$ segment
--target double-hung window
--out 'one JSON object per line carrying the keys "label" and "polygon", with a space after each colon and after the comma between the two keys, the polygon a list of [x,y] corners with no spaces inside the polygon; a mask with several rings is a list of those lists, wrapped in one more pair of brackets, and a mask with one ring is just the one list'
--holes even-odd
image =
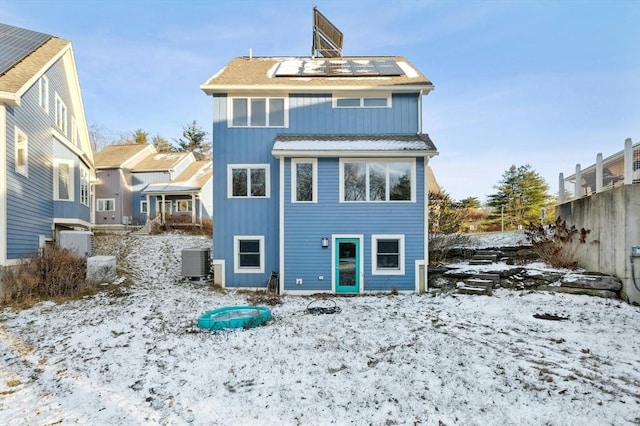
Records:
{"label": "double-hung window", "polygon": [[372,235],[372,273],[375,275],[404,275],[404,255],[405,247],[404,240],[404,235]]}
{"label": "double-hung window", "polygon": [[234,236],[234,273],[263,273],[265,261],[264,258],[265,251],[264,246],[264,236]]}
{"label": "double-hung window", "polygon": [[89,182],[89,170],[86,166],[82,165],[80,167],[80,203],[86,206],[89,206],[89,189],[90,191]]}
{"label": "double-hung window", "polygon": [[310,203],[317,202],[317,159],[291,159],[291,166],[292,202],[297,203]]}
{"label": "double-hung window", "polygon": [[340,202],[392,202],[415,201],[415,160],[364,160],[340,159]]}
{"label": "double-hung window", "polygon": [[262,98],[252,97],[232,97],[230,100],[230,127],[287,127],[287,105],[286,98],[266,97]]}
{"label": "double-hung window", "polygon": [[115,211],[115,201],[114,197],[109,199],[98,199],[97,202],[97,211],[103,212],[106,211]]}
{"label": "double-hung window", "polygon": [[74,201],[74,165],[72,160],[54,160],[54,200],[61,201]]}
{"label": "double-hung window", "polygon": [[148,213],[148,204],[147,200],[141,200],[140,203],[140,212],[144,214]]}
{"label": "double-hung window", "polygon": [[55,121],[58,128],[62,131],[65,136],[67,135],[67,108],[65,104],[56,92],[55,101]]}
{"label": "double-hung window", "polygon": [[227,166],[228,180],[227,188],[229,198],[270,198],[270,166],[267,164],[230,164]]}
{"label": "double-hung window", "polygon": [[49,111],[49,81],[47,77],[43,75],[39,80],[39,105],[48,115]]}
{"label": "double-hung window", "polygon": [[14,126],[15,159],[15,172],[28,177],[28,139],[26,134],[18,128]]}

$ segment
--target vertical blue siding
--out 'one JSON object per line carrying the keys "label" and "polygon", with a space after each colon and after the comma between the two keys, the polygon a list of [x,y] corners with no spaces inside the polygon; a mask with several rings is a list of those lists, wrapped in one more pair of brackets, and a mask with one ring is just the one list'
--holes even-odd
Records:
{"label": "vertical blue siding", "polygon": [[[213,258],[225,260],[225,284],[230,287],[265,287],[270,272],[279,270],[279,160],[273,157],[271,150],[277,134],[415,134],[418,130],[418,94],[393,94],[391,108],[336,109],[332,107],[331,93],[323,94],[290,95],[289,100],[289,128],[229,128],[227,124],[227,96],[213,95],[213,220]],[[347,205],[338,203],[338,159],[319,159],[319,199],[317,204],[290,204],[290,167],[287,159],[285,198],[285,234],[286,288],[297,290],[329,290],[331,286],[331,249],[320,249],[320,237],[339,233],[364,234],[364,251],[365,271],[371,271],[371,234],[386,233],[405,234],[406,254],[405,277],[374,276],[365,275],[365,290],[398,288],[414,290],[414,259],[422,259],[423,233],[422,160],[417,166],[417,203]],[[270,164],[270,197],[266,199],[227,199],[227,164]],[[265,274],[234,274],[233,235],[263,235],[265,239]],[[375,219],[376,215],[397,217],[392,223]],[[295,278],[303,278],[303,286],[295,286]],[[324,275],[324,280],[318,281],[318,275]]]}
{"label": "vertical blue siding", "polygon": [[[331,264],[332,248],[321,248],[321,238],[339,234],[354,234],[363,235],[364,277],[363,290],[367,291],[399,289],[411,291],[415,289],[415,260],[423,259],[424,236],[424,166],[422,158],[416,159],[416,202],[388,203],[339,203],[339,158],[319,158],[318,163],[318,202],[314,204],[292,203],[290,198],[291,184],[290,161],[286,160],[285,175],[285,290],[331,291]],[[403,234],[405,238],[405,275],[373,275],[371,262],[372,246],[371,236],[375,234]],[[303,278],[303,285],[295,285],[296,278]],[[320,281],[319,276],[325,277]]]}

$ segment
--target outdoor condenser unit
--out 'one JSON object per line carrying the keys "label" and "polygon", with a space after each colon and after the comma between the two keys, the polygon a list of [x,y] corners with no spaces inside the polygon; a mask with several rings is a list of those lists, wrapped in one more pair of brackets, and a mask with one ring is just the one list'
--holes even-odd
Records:
{"label": "outdoor condenser unit", "polygon": [[67,249],[83,257],[91,257],[94,253],[94,234],[89,231],[70,231],[60,231],[59,236],[59,246]]}
{"label": "outdoor condenser unit", "polygon": [[182,276],[190,278],[193,277],[205,277],[209,275],[210,271],[210,248],[186,248],[182,250]]}

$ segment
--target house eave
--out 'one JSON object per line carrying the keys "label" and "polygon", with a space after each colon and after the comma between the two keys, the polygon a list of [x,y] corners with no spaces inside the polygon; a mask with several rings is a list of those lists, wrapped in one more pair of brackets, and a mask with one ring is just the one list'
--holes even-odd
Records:
{"label": "house eave", "polygon": [[0,103],[1,103],[14,107],[19,107],[21,103],[21,97],[15,93],[8,92],[4,91],[0,91]]}
{"label": "house eave", "polygon": [[439,154],[437,151],[429,150],[391,150],[387,151],[377,150],[366,151],[360,150],[272,150],[272,155],[277,158],[298,157],[336,157],[347,158],[354,157],[358,158],[362,157],[371,158],[389,157],[396,158],[419,157],[433,157]]}
{"label": "house eave", "polygon": [[225,94],[230,92],[237,93],[275,92],[300,93],[326,93],[348,91],[348,92],[367,91],[392,91],[395,93],[410,93],[422,91],[425,95],[435,88],[432,84],[382,85],[348,85],[334,86],[329,84],[321,85],[310,85],[306,86],[296,85],[211,85],[204,84],[199,87],[208,95]]}

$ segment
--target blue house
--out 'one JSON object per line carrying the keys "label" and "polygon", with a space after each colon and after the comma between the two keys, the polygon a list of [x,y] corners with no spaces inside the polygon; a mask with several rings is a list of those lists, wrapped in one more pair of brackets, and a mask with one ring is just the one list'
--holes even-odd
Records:
{"label": "blue house", "polygon": [[428,217],[429,159],[438,153],[422,126],[422,98],[434,88],[433,83],[403,57],[356,57],[328,58],[237,57],[200,86],[213,100],[213,253],[216,281],[233,288],[265,288],[273,271],[279,274],[279,290],[290,294],[335,293],[358,293],[382,291],[424,292]]}
{"label": "blue house", "polygon": [[73,229],[86,230],[91,227],[91,180],[94,173],[93,158],[71,42],[57,37],[0,23],[0,266],[13,265],[32,254],[48,242],[55,240],[60,231]]}

